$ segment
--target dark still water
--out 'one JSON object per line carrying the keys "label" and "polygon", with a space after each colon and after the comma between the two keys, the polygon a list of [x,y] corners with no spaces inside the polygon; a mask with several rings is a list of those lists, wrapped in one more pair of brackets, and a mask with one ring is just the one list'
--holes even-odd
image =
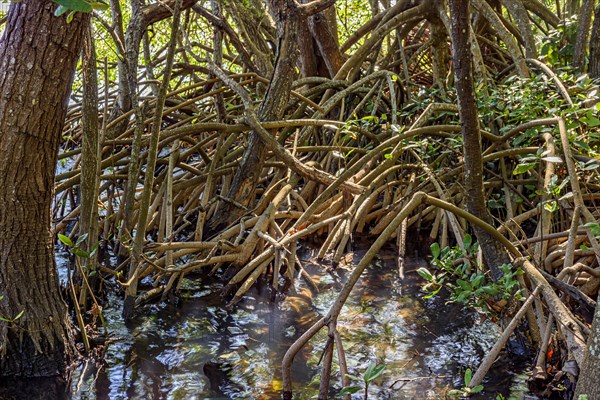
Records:
{"label": "dark still water", "polygon": [[[121,295],[112,294],[104,311],[113,337],[121,338],[107,349],[104,363],[84,362],[73,374],[69,394],[55,381],[32,380],[19,383],[3,381],[0,398],[31,399],[71,398],[76,399],[278,399],[281,392],[281,360],[288,347],[315,321],[327,312],[352,265],[352,260],[330,273],[310,257],[312,251],[307,251],[304,258],[305,267],[319,287],[319,293],[311,293],[302,280],[297,279],[294,292],[282,301],[271,302],[269,290],[256,289],[233,309],[227,311],[219,294],[222,285],[215,280],[194,276],[185,278],[177,302],[146,305],[140,310],[136,319],[125,326],[120,316]],[[360,376],[371,362],[386,363],[385,373],[369,387],[369,399],[443,399],[449,389],[462,386],[462,377],[466,368],[476,369],[484,353],[492,347],[500,331],[493,323],[481,322],[473,313],[459,307],[445,304],[443,299],[423,300],[419,288],[420,280],[414,271],[425,264],[425,260],[407,258],[404,263],[405,278],[400,280],[394,250],[390,247],[383,251],[359,282],[343,312],[339,325],[351,374]],[[490,373],[479,399],[505,398],[517,400],[537,398],[527,394],[524,371],[531,361],[512,362],[504,356]],[[319,380],[319,360],[326,338],[326,329],[322,331],[294,360],[295,400],[316,398]],[[330,398],[335,398],[340,389],[337,359],[334,359],[333,387]],[[353,254],[355,263],[364,252],[358,250]],[[364,398],[362,391],[353,398]]]}

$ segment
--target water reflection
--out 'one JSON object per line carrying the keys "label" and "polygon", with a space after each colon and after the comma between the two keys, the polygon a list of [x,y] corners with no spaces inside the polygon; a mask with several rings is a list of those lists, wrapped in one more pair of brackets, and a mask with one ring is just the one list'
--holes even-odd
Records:
{"label": "water reflection", "polygon": [[[309,262],[309,251],[305,256],[305,267],[319,284],[320,293],[312,294],[299,279],[294,292],[283,301],[271,304],[269,291],[259,286],[233,310],[226,310],[219,296],[220,286],[217,280],[189,277],[182,283],[179,304],[166,303],[146,306],[135,320],[126,325],[120,320],[120,296],[110,295],[106,316],[110,331],[121,340],[107,348],[105,364],[84,363],[76,372],[71,385],[72,399],[278,399],[281,392],[281,360],[289,345],[322,315],[327,312],[352,266],[341,266],[330,276],[325,267]],[[389,249],[380,254],[380,258],[364,275],[344,309],[339,325],[351,374],[360,376],[371,362],[386,363],[386,372],[369,388],[370,399],[440,399],[449,387],[461,384],[462,373],[466,367],[475,368],[497,337],[499,331],[491,324],[478,324],[471,314],[458,307],[446,305],[443,299],[423,300],[418,288],[416,269],[423,265],[423,260],[407,259],[404,266],[405,278],[400,281],[393,251]],[[310,399],[318,392],[319,360],[326,338],[326,331],[322,330],[296,358],[293,367],[295,383],[295,399]],[[505,362],[497,365],[485,383],[486,391],[479,398],[490,399],[500,392],[515,399],[527,398],[523,375],[512,372],[519,369]],[[332,397],[341,390],[335,351]],[[358,251],[355,261],[362,255]]]}

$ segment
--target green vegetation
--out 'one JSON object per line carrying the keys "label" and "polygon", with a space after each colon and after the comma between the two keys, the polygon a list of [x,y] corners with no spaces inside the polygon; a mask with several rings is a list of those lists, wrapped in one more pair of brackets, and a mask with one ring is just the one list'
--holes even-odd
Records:
{"label": "green vegetation", "polygon": [[431,264],[437,268],[437,272],[431,272],[428,268],[421,267],[416,272],[428,282],[422,289],[428,294],[424,298],[430,298],[436,295],[445,287],[449,292],[449,301],[476,308],[485,313],[493,313],[495,304],[500,300],[508,301],[510,299],[523,300],[517,276],[524,273],[520,268],[514,268],[510,263],[499,266],[502,272],[502,277],[495,283],[475,260],[478,246],[476,242],[472,243],[471,235],[466,235],[463,239],[465,251],[456,246],[440,249],[439,243],[431,244],[431,253],[433,257]]}
{"label": "green vegetation", "polygon": [[[533,348],[537,346],[534,378],[541,392],[578,383],[577,390],[594,398],[600,360],[585,344],[600,340],[600,306],[594,323],[591,317],[599,287],[600,213],[596,204],[600,191],[600,10],[593,1],[459,0],[435,1],[342,1],[44,0],[21,0],[0,16],[0,150],[0,250],[0,377],[62,375],[79,355],[104,354],[109,332],[104,310],[120,307],[123,321],[134,324],[150,310],[180,307],[200,286],[228,308],[217,320],[234,315],[237,307],[263,296],[294,313],[301,323],[281,328],[272,323],[269,339],[281,336],[291,339],[267,388],[289,400],[298,384],[293,366],[318,341],[321,355],[300,361],[322,374],[312,377],[322,399],[340,382],[356,381],[338,394],[345,397],[388,384],[393,364],[379,354],[370,356],[386,364],[347,365],[343,343],[355,334],[342,324],[344,313],[357,320],[380,313],[368,292],[355,308],[344,307],[368,268],[388,274],[377,258],[385,244],[397,245],[399,273],[390,279],[402,286],[416,269],[404,269],[408,252],[432,242],[430,266],[418,268],[426,299],[447,291],[447,299],[502,321],[502,327],[515,315],[526,314]],[[227,358],[243,360],[246,368],[266,349],[223,349],[221,343],[207,373],[228,381]],[[561,362],[546,363],[548,345],[568,349],[568,357],[580,367],[581,377],[560,376]],[[52,243],[68,250],[67,291],[59,289]],[[464,386],[451,394],[464,397],[484,391],[478,380],[491,367],[483,362],[482,373],[464,372]],[[385,318],[383,333],[400,332],[403,318]],[[323,271],[310,271],[303,255],[308,246]],[[134,388],[141,372],[134,361],[127,377]],[[320,293],[329,301],[315,311],[312,301]],[[377,339],[366,328],[359,333],[366,345]],[[265,377],[269,367],[264,361],[253,365]],[[364,253],[354,250],[357,240],[369,243]],[[533,309],[514,314],[522,301]],[[347,372],[365,369],[360,379]],[[210,388],[219,394],[227,383]],[[214,282],[210,290],[197,283]]]}

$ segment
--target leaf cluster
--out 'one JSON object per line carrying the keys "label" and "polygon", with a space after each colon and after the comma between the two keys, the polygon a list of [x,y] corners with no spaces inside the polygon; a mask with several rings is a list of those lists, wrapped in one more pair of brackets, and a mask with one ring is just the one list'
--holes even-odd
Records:
{"label": "leaf cluster", "polygon": [[428,294],[423,298],[430,298],[436,295],[445,287],[450,293],[449,302],[457,303],[480,310],[487,314],[494,311],[490,304],[494,304],[496,299],[508,299],[514,297],[518,300],[522,298],[522,294],[517,289],[519,285],[517,277],[524,272],[520,269],[516,269],[510,264],[505,264],[499,267],[503,274],[497,282],[493,282],[476,264],[475,257],[478,247],[477,243],[472,241],[471,236],[467,234],[464,238],[464,251],[457,246],[440,249],[439,243],[432,243],[431,250],[433,258],[431,264],[438,268],[437,273],[423,267],[418,269],[417,273],[427,281],[427,284],[421,289]]}
{"label": "leaf cluster", "polygon": [[465,386],[463,388],[450,390],[448,393],[451,396],[464,397],[468,397],[473,394],[479,393],[479,392],[483,391],[484,387],[483,385],[478,385],[472,388],[469,387],[472,377],[472,369],[466,369],[464,376],[464,382]]}

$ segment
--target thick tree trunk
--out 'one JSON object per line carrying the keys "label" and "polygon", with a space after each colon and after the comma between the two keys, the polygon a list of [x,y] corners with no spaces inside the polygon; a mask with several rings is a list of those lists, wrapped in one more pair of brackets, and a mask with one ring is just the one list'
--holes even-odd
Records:
{"label": "thick tree trunk", "polygon": [[597,306],[592,327],[591,334],[588,340],[586,355],[580,369],[581,373],[577,384],[574,399],[579,399],[581,395],[587,395],[588,400],[600,399],[600,385],[597,384],[600,380],[600,306]]}
{"label": "thick tree trunk", "polygon": [[[450,0],[449,5],[451,18],[452,54],[463,140],[466,197],[468,210],[472,214],[488,223],[494,225],[492,219],[488,211],[484,195],[483,176],[482,147],[478,118],[478,113],[473,81],[472,68],[472,55],[470,51],[469,34],[469,1],[457,0]],[[511,261],[505,249],[489,233],[477,227],[473,227],[484,257],[495,281],[502,275],[498,267],[500,265]]]}
{"label": "thick tree trunk", "polygon": [[76,63],[80,53],[84,30],[89,23],[89,15],[77,14],[71,24],[53,15],[56,4],[49,0],[25,0],[11,6],[5,31],[0,41],[0,140],[0,279],[0,316],[9,320],[24,312],[15,322],[0,321],[0,376],[48,376],[60,374],[74,354],[70,322],[65,304],[60,295],[51,234],[51,205],[58,150]]}

